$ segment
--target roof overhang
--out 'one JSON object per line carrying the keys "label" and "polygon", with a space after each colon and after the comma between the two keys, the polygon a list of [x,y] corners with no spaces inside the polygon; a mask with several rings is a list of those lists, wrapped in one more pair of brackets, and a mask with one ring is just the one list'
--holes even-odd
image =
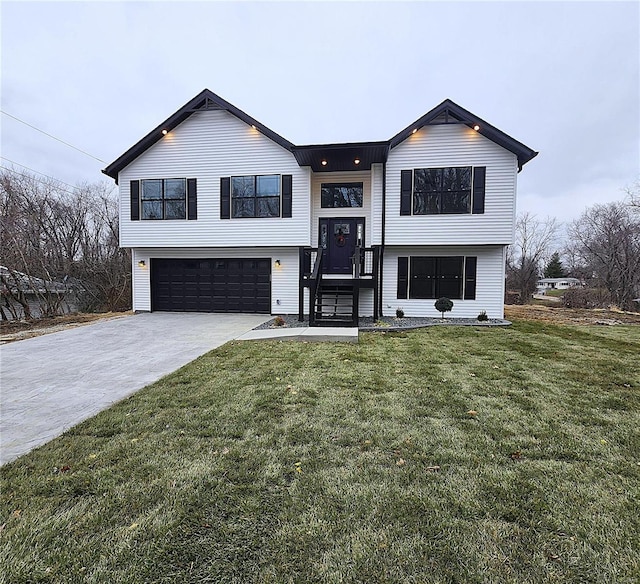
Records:
{"label": "roof overhang", "polygon": [[310,166],[314,172],[350,171],[369,170],[372,164],[386,162],[389,146],[388,140],[378,142],[370,142],[335,144],[294,146],[292,152],[300,166]]}
{"label": "roof overhang", "polygon": [[452,124],[463,124],[475,130],[480,134],[513,153],[517,156],[519,170],[528,162],[535,157],[538,153],[462,107],[447,99],[390,139],[390,148],[394,148],[411,136],[414,132],[427,125]]}
{"label": "roof overhang", "polygon": [[414,132],[427,125],[444,124],[464,124],[513,153],[517,156],[519,170],[538,153],[448,99],[428,112],[389,140],[384,141],[296,146],[241,110],[206,88],[143,138],[102,171],[117,182],[119,172],[176,127],[195,113],[208,110],[224,110],[251,126],[294,155],[299,165],[311,167],[314,172],[370,170],[372,164],[386,162],[389,151],[411,136]]}
{"label": "roof overhang", "polygon": [[209,90],[205,89],[158,126],[102,171],[104,173],[117,181],[119,172],[154,144],[162,139],[164,135],[172,130],[196,112],[211,110],[225,110],[256,129],[287,150],[292,151],[293,144],[241,110]]}

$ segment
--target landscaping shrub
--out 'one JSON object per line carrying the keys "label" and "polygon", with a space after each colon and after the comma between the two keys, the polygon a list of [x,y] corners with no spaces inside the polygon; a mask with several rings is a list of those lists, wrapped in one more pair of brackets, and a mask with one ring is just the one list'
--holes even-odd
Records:
{"label": "landscaping shrub", "polygon": [[401,309],[400,307],[396,309],[396,317],[399,318],[404,318],[405,314],[402,308]]}
{"label": "landscaping shrub", "polygon": [[441,297],[434,303],[435,309],[442,313],[442,319],[444,319],[444,313],[452,310],[454,304],[451,300],[445,297]]}
{"label": "landscaping shrub", "polygon": [[482,322],[484,321],[488,321],[488,316],[486,312],[486,311],[483,310],[478,314],[477,319],[477,320]]}

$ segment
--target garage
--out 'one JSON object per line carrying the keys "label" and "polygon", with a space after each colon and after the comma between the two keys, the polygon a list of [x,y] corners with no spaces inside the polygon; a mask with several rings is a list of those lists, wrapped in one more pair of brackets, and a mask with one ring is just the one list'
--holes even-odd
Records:
{"label": "garage", "polygon": [[249,259],[179,259],[154,258],[151,261],[151,298],[153,311],[210,312],[233,313],[258,313],[271,314],[271,260],[267,258]]}

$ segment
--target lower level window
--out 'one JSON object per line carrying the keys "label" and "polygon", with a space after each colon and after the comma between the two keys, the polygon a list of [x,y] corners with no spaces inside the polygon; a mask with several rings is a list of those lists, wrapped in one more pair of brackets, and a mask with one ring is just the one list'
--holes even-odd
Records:
{"label": "lower level window", "polygon": [[398,298],[421,299],[436,299],[442,297],[446,297],[450,299],[461,299],[474,300],[476,293],[476,276],[477,256],[412,256],[412,257],[398,257]]}
{"label": "lower level window", "polygon": [[461,299],[463,286],[463,256],[454,256],[452,257],[410,257],[410,266],[409,298],[424,299],[433,299],[443,297],[454,299]]}
{"label": "lower level window", "polygon": [[149,180],[142,180],[141,206],[141,219],[186,219],[186,179],[151,179]]}

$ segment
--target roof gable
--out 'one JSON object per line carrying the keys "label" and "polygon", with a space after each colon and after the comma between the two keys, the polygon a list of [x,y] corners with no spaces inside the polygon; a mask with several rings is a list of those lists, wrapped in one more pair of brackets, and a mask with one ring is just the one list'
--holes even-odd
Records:
{"label": "roof gable", "polygon": [[[425,125],[448,124],[463,124],[475,129],[484,136],[517,156],[519,171],[526,162],[534,158],[538,153],[455,103],[447,99],[387,141],[360,143],[330,144],[309,146],[296,146],[241,110],[209,90],[205,89],[173,114],[103,170],[102,172],[117,181],[119,172],[169,132],[196,112],[208,110],[224,110],[258,130],[274,142],[292,153],[301,166],[311,166],[314,171],[369,169],[372,163],[385,161],[389,150],[399,145],[413,133]],[[332,156],[337,164],[330,166],[324,161]]]}
{"label": "roof gable", "polygon": [[289,151],[293,149],[293,144],[241,110],[209,90],[205,89],[149,133],[112,163],[105,168],[102,172],[117,181],[118,173],[129,164],[154,144],[163,138],[164,134],[172,130],[196,112],[210,110],[223,110],[227,111],[247,124],[253,127],[282,147]]}
{"label": "roof gable", "polygon": [[391,149],[396,147],[416,131],[425,125],[448,124],[463,124],[478,131],[482,135],[516,155],[518,159],[518,167],[520,171],[524,164],[534,158],[538,153],[467,110],[458,105],[448,98],[428,112],[390,139],[389,144]]}

